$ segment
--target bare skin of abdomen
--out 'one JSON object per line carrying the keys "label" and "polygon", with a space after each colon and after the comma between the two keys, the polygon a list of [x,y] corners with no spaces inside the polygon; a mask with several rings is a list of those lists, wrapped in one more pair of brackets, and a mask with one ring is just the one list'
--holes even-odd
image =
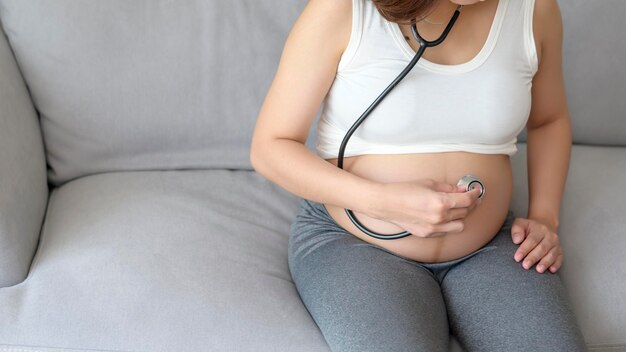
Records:
{"label": "bare skin of abdomen", "polygon": [[[394,154],[367,154],[344,158],[343,169],[358,176],[383,183],[411,181],[428,178],[455,185],[462,176],[469,174],[477,176],[486,188],[481,204],[477,205],[464,219],[464,229],[460,232],[451,232],[435,237],[421,237],[413,235],[398,239],[388,240],[374,238],[364,233],[356,227],[348,217],[344,209],[330,204],[323,204],[335,222],[348,232],[368,242],[408,259],[421,262],[439,262],[457,259],[473,252],[485,245],[496,235],[504,222],[511,203],[512,189],[512,170],[509,156],[504,154],[483,154],[464,152],[446,152],[440,153]],[[352,211],[359,222],[372,231],[383,234],[394,234],[405,230],[397,225],[387,221],[370,217],[357,211]],[[326,160],[336,166],[337,158]]]}

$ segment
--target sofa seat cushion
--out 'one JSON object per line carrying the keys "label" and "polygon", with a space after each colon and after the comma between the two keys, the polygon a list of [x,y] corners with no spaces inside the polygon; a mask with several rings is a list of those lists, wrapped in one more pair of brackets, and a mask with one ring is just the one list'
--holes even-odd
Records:
{"label": "sofa seat cushion", "polygon": [[[4,346],[17,346],[24,351],[54,351],[51,347],[85,350],[150,351],[246,350],[265,351],[328,351],[327,344],[300,299],[288,270],[287,251],[289,227],[296,215],[299,199],[252,171],[206,170],[169,170],[102,173],[75,179],[52,191],[39,247],[27,280],[17,285],[0,289],[0,352]],[[559,273],[568,289],[574,309],[589,349],[598,352],[624,350],[626,325],[623,249],[626,243],[622,206],[621,177],[626,171],[625,148],[574,145],[562,207],[560,235],[566,259]],[[518,216],[525,217],[528,200],[526,173],[526,144],[518,143],[519,152],[512,159],[515,178],[512,208]],[[456,339],[451,335],[451,352],[463,351]]]}
{"label": "sofa seat cushion", "polygon": [[275,351],[279,350],[324,351],[327,347],[322,335],[300,300],[288,270],[287,247],[289,226],[296,212],[299,199],[271,184],[254,172],[219,170],[187,170],[183,171],[150,171],[105,173],[79,178],[53,190],[39,247],[27,279],[20,284],[0,290],[0,345],[9,345],[123,351]]}

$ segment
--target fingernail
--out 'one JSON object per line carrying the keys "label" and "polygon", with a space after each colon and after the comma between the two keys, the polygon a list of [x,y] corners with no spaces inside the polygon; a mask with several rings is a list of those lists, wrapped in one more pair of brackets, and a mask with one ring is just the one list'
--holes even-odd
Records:
{"label": "fingernail", "polygon": [[526,261],[523,263],[523,267],[526,269],[528,269],[530,267],[530,263]]}
{"label": "fingernail", "polygon": [[544,265],[538,265],[537,268],[538,271],[543,272],[545,268]]}

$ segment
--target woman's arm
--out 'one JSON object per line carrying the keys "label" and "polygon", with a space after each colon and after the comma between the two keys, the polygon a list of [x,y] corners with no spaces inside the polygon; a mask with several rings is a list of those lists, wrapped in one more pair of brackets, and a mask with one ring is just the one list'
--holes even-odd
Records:
{"label": "woman's arm", "polygon": [[251,144],[250,159],[255,171],[297,196],[322,203],[328,203],[361,212],[372,217],[380,184],[352,174],[329,163],[310,151],[305,145],[312,123],[334,79],[340,58],[349,41],[352,23],[352,0],[310,0],[292,28],[285,44],[276,75],[260,110]]}
{"label": "woman's arm", "polygon": [[563,32],[561,14],[556,0],[537,0],[535,4],[534,27],[535,33],[541,33],[537,37],[540,48],[537,53],[541,55],[538,70],[533,80],[532,93],[532,105],[527,126],[527,156],[529,192],[529,201],[528,218],[542,221],[556,232],[559,225],[560,208],[570,161],[572,139],[571,124],[566,99],[562,71],[562,44]]}

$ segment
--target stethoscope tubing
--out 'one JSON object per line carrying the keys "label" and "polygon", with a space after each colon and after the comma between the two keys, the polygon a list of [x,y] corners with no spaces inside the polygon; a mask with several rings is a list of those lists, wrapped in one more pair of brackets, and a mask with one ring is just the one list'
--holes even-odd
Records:
{"label": "stethoscope tubing", "polygon": [[[416,23],[414,21],[411,28],[414,37],[420,46],[413,58],[406,67],[372,103],[356,121],[347,132],[343,139],[339,149],[337,166],[343,170],[343,159],[346,146],[349,139],[359,126],[371,112],[398,83],[410,72],[418,61],[422,56],[427,47],[433,47],[438,45],[444,41],[459,15],[463,5],[460,5],[456,8],[454,13],[440,37],[432,41],[428,41],[421,37],[416,27]],[[383,234],[377,233],[367,228],[359,222],[353,213],[350,209],[344,209],[347,215],[357,228],[369,236],[381,239],[389,240],[403,238],[412,234],[407,231],[394,234]]]}

